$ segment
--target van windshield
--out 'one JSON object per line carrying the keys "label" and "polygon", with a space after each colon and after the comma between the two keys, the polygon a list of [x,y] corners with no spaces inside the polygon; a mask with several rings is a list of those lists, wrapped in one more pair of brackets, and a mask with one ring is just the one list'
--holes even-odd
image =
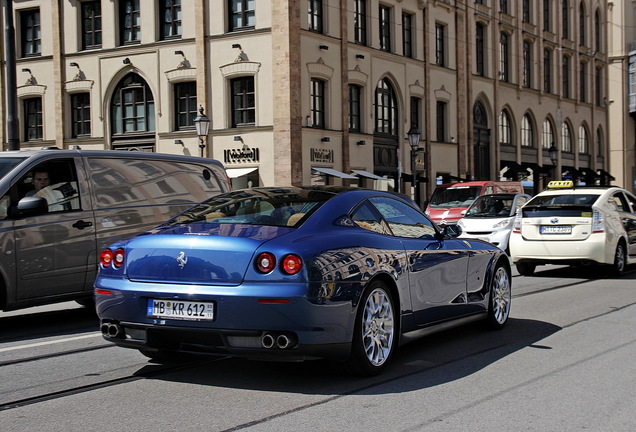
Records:
{"label": "van windshield", "polygon": [[482,187],[480,186],[452,186],[454,187],[436,189],[431,198],[429,205],[430,208],[464,208],[469,207],[472,203],[480,194]]}
{"label": "van windshield", "polygon": [[24,158],[0,158],[0,178],[4,177],[6,174],[23,161],[26,159]]}

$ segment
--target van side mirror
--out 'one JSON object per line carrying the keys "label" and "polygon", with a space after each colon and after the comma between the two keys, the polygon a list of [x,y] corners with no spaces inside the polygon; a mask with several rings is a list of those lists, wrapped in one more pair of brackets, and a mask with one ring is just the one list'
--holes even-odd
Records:
{"label": "van side mirror", "polygon": [[35,216],[48,213],[48,203],[46,199],[42,197],[36,196],[32,196],[23,198],[19,201],[17,207],[13,208],[11,212],[11,217],[15,219],[26,217]]}
{"label": "van side mirror", "polygon": [[462,232],[462,230],[460,226],[456,224],[448,224],[450,225],[445,225],[443,229],[443,233],[445,237],[455,238],[461,236]]}

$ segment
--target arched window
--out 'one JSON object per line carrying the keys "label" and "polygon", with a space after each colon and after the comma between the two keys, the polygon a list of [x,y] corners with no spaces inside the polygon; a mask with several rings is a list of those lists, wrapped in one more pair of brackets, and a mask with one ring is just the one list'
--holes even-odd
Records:
{"label": "arched window", "polygon": [[145,80],[135,73],[130,73],[123,78],[114,91],[111,102],[111,117],[112,123],[111,128],[113,136],[155,131],[155,108],[153,95],[148,85]]}
{"label": "arched window", "polygon": [[594,29],[595,51],[599,52],[603,51],[602,48],[602,40],[601,23],[600,14],[598,10],[595,12],[594,23]]}
{"label": "arched window", "polygon": [[523,116],[521,123],[521,143],[522,147],[534,147],[534,133],[532,127],[532,123],[530,118],[528,114]]}
{"label": "arched window", "polygon": [[499,140],[501,145],[512,145],[512,137],[510,116],[506,110],[501,110],[499,117]]}
{"label": "arched window", "polygon": [[579,128],[578,142],[579,152],[581,154],[589,154],[589,142],[587,133],[586,129],[582,124]]}
{"label": "arched window", "polygon": [[604,155],[603,140],[603,133],[601,128],[600,127],[597,129],[596,140],[596,144],[597,156],[599,157],[603,157]]}
{"label": "arched window", "polygon": [[376,122],[375,133],[387,135],[397,136],[397,105],[394,91],[388,79],[385,78],[379,81],[375,94],[375,116]]}
{"label": "arched window", "polygon": [[554,138],[552,125],[550,121],[546,118],[543,122],[542,135],[542,149],[549,149],[554,143]]}
{"label": "arched window", "polygon": [[568,124],[564,122],[561,128],[561,151],[563,152],[572,153],[572,143],[571,132],[570,128]]}

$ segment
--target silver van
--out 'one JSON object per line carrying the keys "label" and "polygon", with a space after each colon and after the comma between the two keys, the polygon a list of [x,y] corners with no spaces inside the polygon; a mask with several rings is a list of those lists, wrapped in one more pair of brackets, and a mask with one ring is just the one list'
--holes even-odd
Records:
{"label": "silver van", "polygon": [[195,203],[231,189],[223,165],[216,160],[192,157],[140,152],[44,149],[35,151],[10,151],[0,153],[0,309],[4,311],[74,299],[81,304],[91,304],[93,293],[93,283],[96,276],[99,251],[116,240],[129,237],[159,224]]}

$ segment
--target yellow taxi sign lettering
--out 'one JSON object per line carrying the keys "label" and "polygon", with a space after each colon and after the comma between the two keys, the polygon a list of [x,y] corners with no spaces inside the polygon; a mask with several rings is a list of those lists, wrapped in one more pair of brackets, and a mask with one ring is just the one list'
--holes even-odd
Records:
{"label": "yellow taxi sign lettering", "polygon": [[549,189],[562,188],[571,188],[574,186],[574,182],[570,180],[566,180],[562,181],[551,181],[547,184]]}

